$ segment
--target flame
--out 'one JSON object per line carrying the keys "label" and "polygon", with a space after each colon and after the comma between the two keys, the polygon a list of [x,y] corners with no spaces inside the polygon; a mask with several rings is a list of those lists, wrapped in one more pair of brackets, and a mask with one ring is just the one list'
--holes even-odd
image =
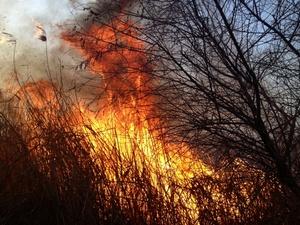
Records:
{"label": "flame", "polygon": [[[63,34],[62,38],[79,52],[85,60],[86,64],[93,75],[102,77],[102,88],[105,94],[97,101],[96,108],[88,108],[82,100],[78,107],[74,106],[68,119],[77,132],[83,135],[90,147],[89,153],[102,170],[103,176],[107,178],[109,185],[103,190],[109,193],[109,188],[114,188],[121,200],[126,205],[127,194],[137,195],[142,205],[146,197],[138,194],[136,182],[146,174],[149,179],[148,187],[155,189],[165,203],[170,202],[183,208],[180,217],[189,219],[185,221],[196,221],[192,224],[200,224],[201,203],[197,197],[197,193],[192,191],[197,184],[197,179],[203,177],[222,180],[223,174],[215,171],[207,165],[184,143],[172,143],[166,140],[163,129],[156,129],[162,126],[164,121],[157,116],[159,112],[155,105],[158,100],[153,94],[155,87],[155,82],[151,74],[154,65],[150,61],[145,51],[145,44],[137,38],[137,34],[130,23],[125,23],[115,20],[108,26],[92,25],[86,33]],[[21,100],[22,105],[29,102],[32,108],[37,109],[47,119],[54,124],[58,121],[51,121],[51,113],[57,113],[61,107],[55,87],[47,81],[40,81],[36,83],[30,83],[23,86],[17,95]],[[228,196],[224,195],[219,187],[215,187],[211,184],[202,188],[210,190],[212,200],[221,205],[228,205]],[[241,195],[248,199],[247,195],[254,188],[249,184],[240,184]],[[234,205],[229,205],[227,212],[232,215],[239,216],[239,207]],[[38,146],[40,141],[33,138],[29,146]],[[244,163],[240,161],[236,163],[238,167],[243,167]],[[44,131],[37,128],[37,133]],[[189,222],[182,222],[183,225]]]}
{"label": "flame", "polygon": [[[106,26],[100,28],[96,25],[91,26],[86,36],[79,33],[72,35],[66,34],[62,36],[66,40],[81,53],[86,60],[91,71],[98,75],[102,75],[104,88],[107,95],[106,103],[112,104],[116,107],[120,107],[126,105],[135,107],[139,104],[138,110],[148,111],[151,107],[148,103],[146,107],[142,107],[148,102],[155,103],[150,94],[153,90],[153,80],[149,75],[152,65],[148,62],[146,54],[144,52],[144,44],[135,38],[136,34],[131,29],[130,24],[118,23],[112,23],[112,26]],[[103,99],[100,100],[103,104]]]}
{"label": "flame", "polygon": [[[106,169],[106,177],[109,177],[110,181],[116,183],[128,181],[132,182],[146,171],[150,178],[150,185],[156,189],[163,197],[166,202],[171,201],[183,208],[181,218],[189,217],[189,221],[199,221],[202,205],[206,202],[199,202],[195,194],[190,191],[198,178],[209,177],[220,181],[225,180],[225,174],[215,171],[207,165],[184,143],[175,144],[165,140],[163,129],[155,129],[162,126],[165,122],[155,116],[160,114],[155,107],[156,99],[153,95],[156,83],[151,75],[154,65],[150,61],[146,52],[145,44],[138,37],[137,33],[130,22],[124,22],[117,19],[109,25],[102,26],[92,25],[86,33],[63,34],[62,38],[79,52],[83,57],[91,72],[96,76],[101,76],[103,80],[103,89],[106,94],[98,102],[98,110],[94,113],[82,104],[80,110],[82,117],[82,124],[78,129],[83,132],[92,145],[93,152],[91,153],[99,165],[103,165]],[[209,185],[203,188],[211,193],[211,199],[218,205],[223,205],[231,216],[240,216],[238,205],[228,205],[228,196],[222,192],[222,188]],[[253,189],[250,183],[240,184],[241,195],[250,201],[248,195]],[[246,164],[238,160],[235,165],[241,168]],[[259,171],[252,172],[262,177],[263,173]],[[233,197],[230,201],[237,202],[237,198]],[[200,222],[192,222],[197,224]]]}
{"label": "flame", "polygon": [[[197,202],[187,190],[193,179],[198,176],[213,174],[213,170],[207,166],[184,144],[173,144],[165,142],[161,131],[153,128],[159,127],[160,119],[152,119],[155,112],[155,99],[152,94],[154,89],[154,82],[150,75],[153,66],[149,62],[145,49],[144,43],[136,39],[137,35],[131,27],[131,24],[115,21],[109,26],[102,26],[92,25],[86,34],[64,34],[63,38],[79,52],[86,60],[91,71],[95,74],[103,77],[103,88],[107,95],[98,102],[104,107],[95,114],[82,106],[81,110],[84,122],[83,131],[92,144],[94,149],[93,157],[106,166],[107,176],[116,183],[125,174],[131,173],[130,179],[134,180],[134,172],[140,175],[147,169],[151,179],[151,185],[157,189],[167,200],[173,196],[173,201],[184,205],[190,211],[189,216],[194,219],[198,217]],[[176,184],[176,194],[172,188]],[[136,170],[130,171],[133,165]]]}
{"label": "flame", "polygon": [[19,109],[23,109],[27,107],[27,105],[34,109],[50,111],[57,110],[59,107],[59,105],[57,97],[57,92],[54,86],[51,82],[45,80],[41,80],[37,82],[30,82],[23,85],[21,89],[16,93],[17,99],[18,97],[21,101],[19,103]]}

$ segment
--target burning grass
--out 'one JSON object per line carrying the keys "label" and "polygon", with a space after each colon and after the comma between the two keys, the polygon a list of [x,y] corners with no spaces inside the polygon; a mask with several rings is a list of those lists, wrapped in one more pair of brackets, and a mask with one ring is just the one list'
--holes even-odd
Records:
{"label": "burning grass", "polygon": [[1,167],[0,216],[2,224],[137,224],[252,224],[263,219],[270,219],[269,213],[278,193],[275,181],[271,181],[265,174],[258,170],[252,169],[244,162],[237,160],[232,167],[222,171],[217,171],[202,162],[200,158],[185,144],[172,144],[165,140],[158,130],[153,130],[142,113],[137,115],[135,108],[128,108],[121,113],[114,107],[106,108],[100,113],[90,111],[81,104],[77,106],[56,89],[55,85],[44,81],[28,84],[21,88],[16,99],[6,108],[10,108],[9,115],[4,109],[1,115],[0,155]]}
{"label": "burning grass", "polygon": [[137,224],[169,225],[214,224],[249,224],[270,222],[271,218],[270,209],[279,218],[283,211],[274,206],[280,192],[277,183],[260,170],[254,169],[241,160],[236,160],[230,167],[217,171],[209,165],[203,163],[198,154],[184,143],[173,143],[166,139],[162,121],[155,106],[157,99],[151,93],[154,87],[154,81],[150,75],[152,66],[143,51],[136,51],[143,48],[143,43],[133,38],[134,34],[127,24],[115,24],[120,32],[116,33],[111,27],[102,27],[92,26],[87,35],[64,35],[64,39],[86,59],[90,70],[95,76],[102,75],[104,95],[96,103],[96,108],[91,109],[80,99],[72,100],[53,83],[46,81],[25,84],[17,93],[15,99],[8,103],[8,107],[3,107],[0,122],[0,177],[2,186],[0,192],[0,224],[96,224]]}

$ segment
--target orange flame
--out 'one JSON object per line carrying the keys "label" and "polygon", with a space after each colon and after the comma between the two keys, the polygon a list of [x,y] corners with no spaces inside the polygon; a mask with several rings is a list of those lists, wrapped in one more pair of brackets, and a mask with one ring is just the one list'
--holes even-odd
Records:
{"label": "orange flame", "polygon": [[[160,118],[155,118],[159,113],[155,107],[156,99],[153,95],[155,83],[151,73],[154,66],[150,63],[145,50],[145,44],[139,40],[137,34],[129,23],[123,23],[116,20],[109,26],[102,26],[92,25],[86,33],[63,34],[63,39],[72,46],[83,56],[89,69],[94,76],[101,76],[103,80],[102,87],[106,93],[98,102],[97,112],[92,111],[81,101],[79,109],[74,106],[73,111],[69,116],[72,125],[78,133],[82,134],[90,147],[90,154],[97,164],[104,168],[105,176],[111,184],[117,186],[123,182],[132,193],[138,191],[133,182],[146,172],[150,180],[149,186],[162,195],[165,202],[171,201],[175,204],[185,209],[182,213],[182,218],[189,218],[188,221],[199,221],[192,224],[199,224],[201,205],[196,197],[197,193],[191,193],[192,188],[197,185],[194,181],[200,177],[208,177],[221,180],[222,175],[203,163],[199,157],[184,143],[178,144],[171,143],[165,140],[162,129],[153,129],[160,126],[163,122]],[[35,84],[29,83],[20,90],[17,95],[21,100],[28,99],[32,107],[39,110],[47,118],[48,109],[55,112],[61,108],[57,97],[55,87],[46,81],[41,81]],[[215,188],[210,185],[204,188],[209,189],[211,194],[210,198],[219,205],[228,205],[227,197],[221,191],[219,187]],[[241,195],[249,199],[246,194],[253,188],[247,184],[240,184]],[[230,205],[227,210],[230,215],[239,216],[238,206]],[[126,202],[126,192],[117,188],[119,190],[116,194]],[[237,161],[238,167],[243,167],[243,162]],[[33,146],[38,144],[34,140],[29,144]]]}
{"label": "orange flame", "polygon": [[45,80],[41,80],[37,82],[26,83],[28,84],[23,85],[16,95],[21,101],[19,102],[19,106],[21,109],[25,107],[27,106],[25,105],[30,105],[31,108],[41,110],[47,110],[51,108],[51,110],[59,109],[58,108],[59,106],[56,94],[57,94],[56,90],[52,83]]}
{"label": "orange flame", "polygon": [[[179,186],[177,196],[173,197],[174,201],[183,204],[191,211],[190,216],[195,219],[197,215],[197,206],[196,201],[186,189],[194,177],[202,175],[212,175],[212,170],[206,166],[183,144],[170,144],[161,139],[161,133],[151,128],[161,122],[157,119],[151,119],[156,110],[154,106],[156,100],[153,96],[154,84],[153,79],[150,74],[153,66],[148,61],[144,43],[137,39],[137,35],[129,23],[115,21],[109,26],[102,26],[92,25],[86,34],[64,34],[62,38],[69,43],[85,58],[91,71],[95,74],[103,77],[103,85],[107,95],[105,99],[101,99],[99,104],[105,103],[101,114],[97,115],[89,111],[83,106],[81,109],[88,125],[83,127],[84,132],[93,145],[95,158],[106,165],[108,175],[112,181],[116,181],[126,173],[130,173],[133,162],[139,173],[143,173],[146,167],[150,174],[152,185],[158,189],[168,200],[173,194],[172,185]],[[105,151],[113,153],[109,154]],[[110,158],[106,158],[108,154]]]}
{"label": "orange flame", "polygon": [[[65,34],[64,33],[63,38],[79,51],[87,61],[90,70],[97,74],[102,76],[104,81],[104,87],[107,94],[107,101],[111,104],[117,105],[132,104],[137,104],[137,101],[140,101],[153,103],[154,101],[150,96],[151,91],[153,91],[153,81],[147,72],[151,71],[151,64],[148,62],[146,54],[144,52],[144,44],[135,38],[136,35],[131,28],[130,24],[118,23],[113,23],[112,26],[99,27],[96,25],[91,26],[87,34],[83,34],[77,33],[73,35]],[[148,104],[147,108],[150,108]],[[143,109],[146,110],[145,106]]]}

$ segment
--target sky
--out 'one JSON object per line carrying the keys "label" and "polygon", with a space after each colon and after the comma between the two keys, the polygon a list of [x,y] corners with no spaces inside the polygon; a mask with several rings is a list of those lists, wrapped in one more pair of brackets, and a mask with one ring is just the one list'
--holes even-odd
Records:
{"label": "sky", "polygon": [[[49,56],[52,60],[65,54],[62,50],[62,44],[59,37],[62,30],[62,25],[72,21],[74,22],[79,12],[75,9],[81,4],[92,1],[94,0],[0,0],[0,75],[0,86],[4,79],[7,79],[8,74],[12,67],[12,60],[14,48],[14,43],[7,42],[8,39],[15,39],[17,44],[16,47],[16,63],[20,73],[24,76],[27,74],[36,75],[32,73],[43,73],[45,69],[45,63],[46,59],[45,54],[45,42],[40,41],[35,35],[36,29],[36,25],[42,25],[47,34],[47,44]],[[6,33],[10,34],[12,36],[8,36]]]}

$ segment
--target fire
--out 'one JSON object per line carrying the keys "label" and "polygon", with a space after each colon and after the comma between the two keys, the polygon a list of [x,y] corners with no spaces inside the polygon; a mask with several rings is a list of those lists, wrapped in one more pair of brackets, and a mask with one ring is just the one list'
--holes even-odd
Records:
{"label": "fire", "polygon": [[35,109],[43,110],[41,109],[49,110],[47,109],[51,108],[51,110],[56,109],[57,110],[59,106],[57,98],[57,93],[55,87],[49,82],[45,80],[41,80],[37,82],[31,82],[26,84],[20,89],[16,95],[19,99],[21,99],[19,107],[22,109],[28,105],[34,109]]}
{"label": "fire", "polygon": [[[82,113],[85,120],[84,125],[82,129],[87,138],[92,144],[92,156],[98,164],[105,166],[105,176],[109,178],[110,182],[125,184],[130,189],[134,190],[136,178],[143,177],[143,173],[147,173],[150,179],[149,184],[157,190],[167,202],[171,199],[176,204],[183,205],[188,214],[191,219],[196,220],[198,217],[197,201],[188,190],[191,186],[192,181],[196,176],[212,175],[213,171],[206,166],[198,159],[192,153],[184,144],[176,145],[168,143],[161,139],[157,133],[151,130],[150,125],[146,120],[141,122],[141,118],[132,117],[130,110],[121,113],[128,115],[128,119],[120,118],[120,113],[114,110],[103,112],[100,117],[83,109]],[[120,190],[120,199],[122,196],[122,191]]]}
{"label": "fire", "polygon": [[[217,210],[225,208],[224,213],[233,217],[239,217],[241,211],[236,203],[239,199],[234,194],[226,195],[227,188],[221,181],[226,179],[226,175],[215,171],[207,165],[184,143],[173,143],[165,139],[162,119],[157,116],[159,112],[155,105],[158,100],[153,94],[156,85],[151,73],[154,66],[149,60],[145,51],[145,44],[137,38],[137,34],[129,23],[114,21],[110,26],[104,26],[92,25],[87,33],[64,34],[63,39],[81,54],[93,76],[101,76],[103,93],[93,108],[87,107],[84,101],[80,101],[79,106],[75,104],[64,111],[57,90],[54,85],[46,81],[41,81],[24,85],[16,95],[20,100],[20,108],[25,108],[28,103],[30,108],[38,111],[37,123],[45,123],[44,128],[49,124],[51,128],[55,129],[57,124],[71,134],[70,140],[76,136],[84,137],[81,141],[89,150],[88,154],[99,168],[99,177],[104,177],[98,184],[103,194],[111,195],[112,191],[119,199],[122,210],[130,204],[137,204],[146,215],[149,201],[148,191],[157,195],[161,201],[160,204],[180,208],[176,212],[181,220],[180,224],[199,224],[202,212],[210,208],[213,201]],[[32,153],[37,155],[44,150],[46,159],[49,154],[44,148],[40,149],[36,147],[47,141],[42,139],[44,131],[40,124],[33,124],[33,136],[28,143],[28,147],[37,149]],[[246,183],[237,185],[241,191],[237,194],[250,201],[247,193],[256,192],[251,184]],[[214,186],[213,180],[220,180],[219,186]],[[237,166],[242,168],[245,163],[238,161]],[[201,179],[207,180],[206,185],[202,187]],[[263,173],[255,172],[259,177],[263,177]],[[135,199],[134,203],[130,202],[129,197]],[[49,164],[49,171],[53,168]],[[36,136],[41,137],[38,141]],[[218,216],[217,220],[222,221]]]}
{"label": "fire", "polygon": [[[148,62],[146,54],[144,52],[144,47],[143,43],[135,38],[135,34],[130,27],[130,24],[117,23],[113,23],[112,26],[99,27],[95,25],[91,26],[88,33],[82,35],[78,33],[74,35],[66,34],[62,37],[66,40],[79,51],[86,60],[91,71],[97,75],[101,75],[103,79],[103,84],[106,95],[106,99],[105,103],[109,105],[113,104],[115,108],[122,107],[128,108],[133,107],[147,115],[151,109],[151,104],[155,103],[153,98],[151,96],[151,91],[153,91],[153,80],[148,73],[151,69],[152,65]],[[103,104],[105,100],[101,99],[101,103]]]}
{"label": "fire", "polygon": [[[82,122],[78,129],[82,131],[92,146],[91,154],[98,164],[105,167],[105,176],[110,178],[110,182],[118,184],[123,183],[133,195],[137,194],[135,180],[147,173],[150,180],[148,185],[154,188],[163,198],[165,202],[170,202],[182,208],[180,217],[185,218],[195,224],[200,224],[201,210],[205,210],[210,201],[213,201],[217,208],[222,205],[227,213],[234,217],[240,217],[240,210],[237,203],[239,200],[237,196],[229,197],[226,193],[226,186],[221,185],[223,181],[227,179],[225,173],[215,171],[207,165],[184,143],[175,144],[165,140],[163,129],[158,129],[165,123],[158,117],[159,113],[155,106],[157,100],[153,94],[156,83],[151,75],[154,65],[150,63],[146,51],[145,44],[139,40],[138,36],[130,22],[123,23],[119,20],[115,20],[109,25],[102,26],[92,25],[86,33],[63,34],[63,39],[78,51],[83,57],[91,72],[96,76],[102,76],[104,96],[98,100],[96,113],[90,110],[82,104],[80,108]],[[199,179],[218,180],[219,186],[215,187],[208,182],[205,187],[195,188],[210,193],[211,197],[205,200],[199,200],[203,197],[192,191]],[[250,183],[239,184],[240,193],[246,200],[248,205],[250,201],[248,195],[255,190]],[[238,160],[235,166],[243,168],[244,162]],[[263,177],[263,172],[251,170],[255,175]],[[121,187],[119,191],[120,199],[125,196]],[[186,225],[191,222],[181,222]],[[143,196],[141,201],[146,201]]]}
{"label": "fire", "polygon": [[[99,109],[97,113],[91,112],[83,106],[81,108],[83,123],[82,129],[85,134],[92,144],[94,150],[92,154],[96,160],[106,166],[107,175],[113,182],[121,182],[122,178],[129,176],[132,181],[146,171],[151,179],[151,185],[157,189],[165,198],[184,205],[189,211],[189,217],[197,219],[197,203],[195,198],[187,191],[194,177],[213,174],[213,170],[204,165],[198,157],[184,144],[170,144],[163,140],[161,131],[153,128],[159,127],[160,119],[152,119],[155,112],[155,99],[152,94],[154,87],[154,82],[150,75],[152,66],[148,61],[147,55],[144,53],[145,45],[136,38],[136,34],[129,23],[114,22],[109,26],[102,26],[92,25],[87,34],[64,34],[62,38],[72,45],[86,59],[90,69],[95,74],[103,77],[103,88],[106,93],[106,97],[99,100]],[[176,193],[174,188],[176,185]]]}

